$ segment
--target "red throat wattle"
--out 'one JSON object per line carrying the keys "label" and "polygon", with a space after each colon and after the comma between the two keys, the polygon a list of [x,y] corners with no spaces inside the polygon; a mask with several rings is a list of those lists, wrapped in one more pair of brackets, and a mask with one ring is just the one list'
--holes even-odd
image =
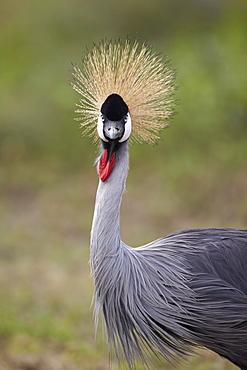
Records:
{"label": "red throat wattle", "polygon": [[99,162],[99,166],[98,171],[99,169],[99,175],[102,182],[106,181],[112,172],[114,164],[115,164],[116,156],[116,152],[113,153],[111,157],[110,161],[108,161],[108,151],[105,149],[101,157]]}

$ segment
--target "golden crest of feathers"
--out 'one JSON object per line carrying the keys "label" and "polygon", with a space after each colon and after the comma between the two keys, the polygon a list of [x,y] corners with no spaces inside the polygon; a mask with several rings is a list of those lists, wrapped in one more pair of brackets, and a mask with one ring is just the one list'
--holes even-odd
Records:
{"label": "golden crest of feathers", "polygon": [[132,133],[131,138],[138,142],[154,143],[159,137],[159,131],[167,126],[167,122],[171,117],[173,113],[172,109],[175,103],[174,94],[175,89],[174,82],[174,71],[170,69],[169,64],[159,56],[153,53],[152,49],[145,44],[140,45],[136,40],[132,45],[129,39],[125,41],[101,41],[98,45],[94,45],[91,51],[87,53],[82,62],[82,69],[74,64],[72,72],[74,79],[72,86],[81,96],[76,112],[80,115],[75,119],[80,121],[83,129],[83,134],[92,136],[94,141],[98,142],[97,127],[97,122],[101,107],[107,97],[111,94],[115,93],[121,96],[128,106],[130,112],[132,124]]}

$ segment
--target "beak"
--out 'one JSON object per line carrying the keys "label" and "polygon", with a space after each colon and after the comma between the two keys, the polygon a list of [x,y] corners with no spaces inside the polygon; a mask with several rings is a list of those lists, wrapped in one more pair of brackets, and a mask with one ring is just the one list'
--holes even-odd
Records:
{"label": "beak", "polygon": [[110,139],[111,140],[119,139],[123,136],[124,132],[124,125],[122,121],[122,120],[118,121],[109,121],[105,122],[104,127],[104,133],[105,137]]}
{"label": "beak", "polygon": [[112,173],[113,169],[116,159],[116,152],[120,141],[123,136],[125,131],[125,125],[123,119],[119,121],[112,121],[108,120],[104,122],[103,131],[104,136],[106,141],[101,139],[104,151],[100,159],[98,168],[101,181],[106,181]]}
{"label": "beak", "polygon": [[118,138],[119,140],[122,136],[124,132],[124,127],[121,131],[121,125],[119,125],[119,122],[114,122],[110,121],[105,124],[104,129],[104,135],[110,140],[106,142],[102,140],[102,143],[104,150],[99,162],[99,168],[98,166],[99,174],[100,178],[103,182],[107,180],[111,174],[116,160],[116,152],[118,144]]}

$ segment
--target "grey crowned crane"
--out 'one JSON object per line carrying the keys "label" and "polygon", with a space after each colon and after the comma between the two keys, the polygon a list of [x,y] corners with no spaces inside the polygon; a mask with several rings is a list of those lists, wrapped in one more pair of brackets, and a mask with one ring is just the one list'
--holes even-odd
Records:
{"label": "grey crowned crane", "polygon": [[194,346],[206,347],[224,357],[242,369],[247,369],[247,230],[231,229],[195,229],[176,232],[137,248],[130,247],[121,240],[119,229],[119,212],[129,167],[129,141],[154,143],[159,137],[159,131],[164,128],[173,114],[174,98],[174,73],[169,64],[153,52],[148,45],[128,41],[103,41],[93,47],[83,59],[82,68],[73,65],[73,88],[81,95],[77,111],[84,133],[92,136],[94,141],[100,143],[100,153],[98,164],[99,183],[96,198],[94,215],[91,234],[90,259],[92,275],[95,283],[95,310],[96,318],[102,311],[110,348],[115,352],[119,362],[125,361],[129,369],[135,369],[136,360],[148,367],[148,356],[150,351],[169,359],[178,358],[191,352]]}

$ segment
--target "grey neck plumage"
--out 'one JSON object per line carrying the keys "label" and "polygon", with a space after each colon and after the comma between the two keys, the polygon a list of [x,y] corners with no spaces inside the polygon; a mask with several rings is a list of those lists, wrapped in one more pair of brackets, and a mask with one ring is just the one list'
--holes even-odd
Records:
{"label": "grey neck plumage", "polygon": [[117,152],[116,161],[111,175],[105,182],[99,181],[97,193],[91,234],[91,251],[90,255],[91,271],[95,280],[96,288],[97,290],[97,282],[102,274],[103,270],[109,268],[112,259],[113,261],[120,252],[121,243],[119,229],[119,215],[122,196],[125,189],[125,185],[128,172],[129,163],[128,146],[128,141],[121,144]]}

